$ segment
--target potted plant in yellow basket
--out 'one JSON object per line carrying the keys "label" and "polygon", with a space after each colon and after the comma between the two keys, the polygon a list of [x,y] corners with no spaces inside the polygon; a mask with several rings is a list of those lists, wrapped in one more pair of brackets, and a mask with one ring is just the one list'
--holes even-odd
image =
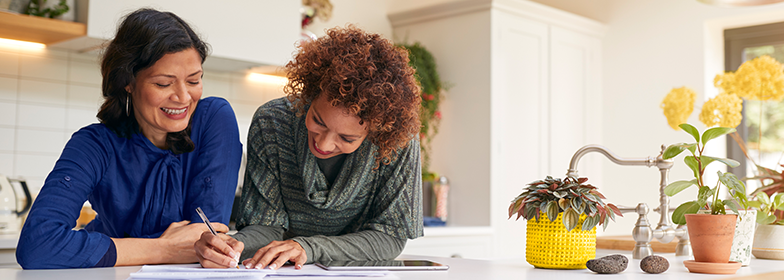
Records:
{"label": "potted plant in yellow basket", "polygon": [[578,269],[585,269],[587,261],[595,258],[596,250],[596,225],[603,225],[605,229],[610,221],[615,219],[615,215],[622,216],[620,210],[613,204],[603,202],[604,196],[594,186],[584,183],[589,179],[583,178],[568,177],[562,180],[548,176],[544,179],[529,183],[522,193],[514,199],[509,207],[509,219],[517,212],[517,220],[521,217],[527,220],[526,239],[526,261],[537,268]]}

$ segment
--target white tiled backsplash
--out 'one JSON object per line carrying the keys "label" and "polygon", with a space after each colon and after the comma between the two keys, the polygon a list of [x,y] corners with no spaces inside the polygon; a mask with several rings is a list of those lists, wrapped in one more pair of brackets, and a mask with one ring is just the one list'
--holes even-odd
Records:
{"label": "white tiled backsplash", "polygon": [[[47,49],[40,51],[24,50],[0,46],[0,174],[26,179],[33,194],[37,194],[72,133],[89,124],[98,122],[95,116],[102,102],[101,89],[101,79],[98,54],[84,54],[73,52]],[[203,97],[218,96],[225,98],[231,103],[237,117],[241,140],[245,146],[249,125],[256,108],[267,101],[283,96],[282,85],[262,83],[248,80],[243,73],[218,72],[206,70],[203,81]]]}

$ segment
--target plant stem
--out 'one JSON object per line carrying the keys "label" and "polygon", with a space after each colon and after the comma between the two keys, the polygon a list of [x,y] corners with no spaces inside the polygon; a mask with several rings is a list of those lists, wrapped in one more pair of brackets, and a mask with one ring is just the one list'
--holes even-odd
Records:
{"label": "plant stem", "polygon": [[713,195],[714,196],[714,200],[713,205],[711,208],[711,213],[712,215],[716,215],[718,214],[718,210],[715,209],[716,204],[717,206],[718,199],[721,183],[722,182],[718,181],[717,184],[716,190]]}
{"label": "plant stem", "polygon": [[762,132],[763,118],[762,120],[764,107],[762,103],[762,100],[759,100],[760,116],[759,121],[760,121],[759,125],[758,136],[758,161],[761,162],[762,146]]}

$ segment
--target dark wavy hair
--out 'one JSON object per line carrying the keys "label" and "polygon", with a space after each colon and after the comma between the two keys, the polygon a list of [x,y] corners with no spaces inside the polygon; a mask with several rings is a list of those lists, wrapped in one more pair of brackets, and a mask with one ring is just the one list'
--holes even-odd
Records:
{"label": "dark wavy hair", "polygon": [[419,114],[421,101],[419,88],[414,76],[414,70],[409,66],[408,52],[379,35],[366,32],[352,25],[343,28],[339,27],[327,30],[326,35],[314,41],[302,44],[293,60],[286,65],[287,75],[289,81],[283,89],[299,115],[304,115],[311,102],[324,93],[333,106],[344,106],[350,113],[360,117],[360,124],[367,123],[368,135],[371,142],[379,147],[376,156],[376,164],[387,164],[397,157],[397,150],[405,146],[420,130]]}
{"label": "dark wavy hair", "polygon": [[[130,93],[126,91],[125,87],[135,82],[138,72],[150,67],[166,54],[179,52],[193,47],[200,55],[203,63],[209,52],[209,47],[189,26],[184,20],[172,13],[143,8],[135,11],[127,15],[119,26],[115,37],[106,48],[101,61],[103,103],[96,117],[119,136],[129,138],[140,130],[133,113],[133,107],[126,103],[126,99],[133,103]],[[191,125],[190,123],[184,131],[167,133],[166,143],[175,154],[191,152],[195,147],[190,137]]]}

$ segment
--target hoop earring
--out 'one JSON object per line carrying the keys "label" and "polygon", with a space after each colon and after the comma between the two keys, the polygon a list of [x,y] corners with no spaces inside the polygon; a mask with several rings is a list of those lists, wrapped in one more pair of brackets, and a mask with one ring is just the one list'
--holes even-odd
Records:
{"label": "hoop earring", "polygon": [[129,105],[129,96],[126,96],[126,116],[128,117],[130,116]]}

